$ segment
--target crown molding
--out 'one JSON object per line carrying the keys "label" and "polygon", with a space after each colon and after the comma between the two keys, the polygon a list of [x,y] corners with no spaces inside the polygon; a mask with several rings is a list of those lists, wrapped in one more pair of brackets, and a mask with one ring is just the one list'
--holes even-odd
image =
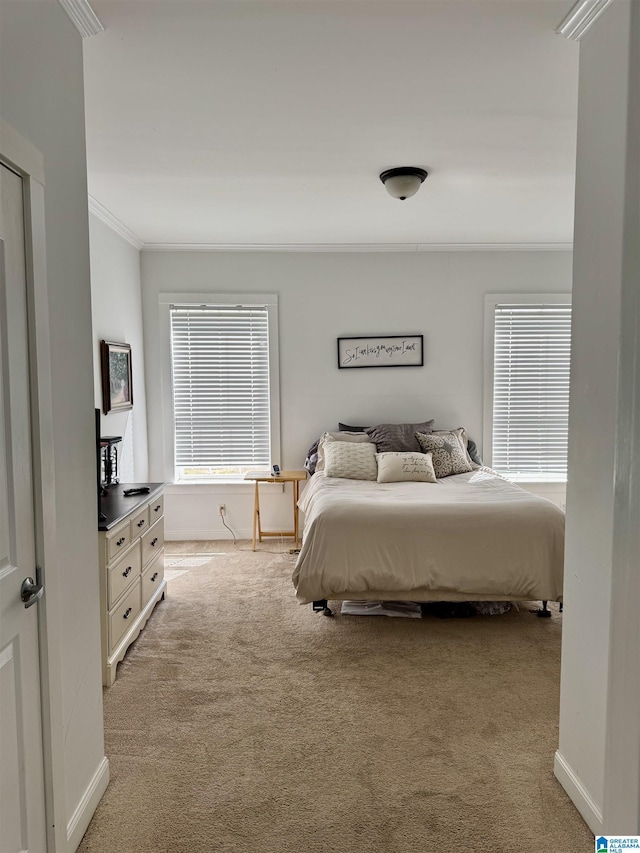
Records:
{"label": "crown molding", "polygon": [[558,243],[448,243],[430,244],[426,243],[372,244],[312,244],[234,244],[174,243],[144,243],[141,249],[145,252],[268,252],[309,253],[367,253],[394,252],[398,253],[437,252],[535,251],[572,251],[573,243]]}
{"label": "crown molding", "polygon": [[354,244],[306,243],[231,243],[227,244],[205,243],[145,243],[142,251],[173,252],[295,252],[302,253],[341,252],[418,252],[417,244]]}
{"label": "crown molding", "polygon": [[567,15],[556,29],[556,33],[561,35],[570,40],[579,41],[582,37],[591,27],[597,19],[613,0],[578,0]]}
{"label": "crown molding", "polygon": [[144,243],[134,232],[93,197],[89,194],[88,199],[88,211],[99,219],[116,233],[128,242],[138,250],[140,250],[144,247]]}
{"label": "crown molding", "polygon": [[89,0],[59,0],[59,2],[82,37],[85,38],[96,35],[105,29],[90,5]]}

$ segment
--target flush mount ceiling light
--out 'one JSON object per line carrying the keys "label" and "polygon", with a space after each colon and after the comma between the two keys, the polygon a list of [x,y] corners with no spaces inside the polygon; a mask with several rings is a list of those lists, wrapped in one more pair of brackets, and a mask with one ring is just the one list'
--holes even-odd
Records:
{"label": "flush mount ceiling light", "polygon": [[419,167],[396,167],[382,172],[379,177],[390,195],[395,198],[403,200],[414,195],[419,189],[421,184],[428,175],[427,171]]}

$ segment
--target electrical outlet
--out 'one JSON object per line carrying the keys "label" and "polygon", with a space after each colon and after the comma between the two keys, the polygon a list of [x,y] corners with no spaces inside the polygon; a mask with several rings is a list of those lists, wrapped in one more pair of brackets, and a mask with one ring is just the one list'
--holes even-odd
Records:
{"label": "electrical outlet", "polygon": [[226,505],[222,503],[218,505],[218,512],[220,516],[225,516],[226,514]]}

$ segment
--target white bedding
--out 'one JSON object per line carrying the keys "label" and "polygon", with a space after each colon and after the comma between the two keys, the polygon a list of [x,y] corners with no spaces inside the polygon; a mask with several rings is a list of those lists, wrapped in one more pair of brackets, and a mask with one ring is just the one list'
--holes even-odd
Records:
{"label": "white bedding", "polygon": [[329,478],[318,472],[308,481],[298,504],[305,517],[302,546],[293,576],[297,597],[302,604],[321,599],[399,600],[427,601],[500,600],[562,600],[564,537],[564,514],[555,504],[530,493],[496,475],[491,469],[485,468],[444,478],[435,483],[409,482],[381,484],[369,481]]}

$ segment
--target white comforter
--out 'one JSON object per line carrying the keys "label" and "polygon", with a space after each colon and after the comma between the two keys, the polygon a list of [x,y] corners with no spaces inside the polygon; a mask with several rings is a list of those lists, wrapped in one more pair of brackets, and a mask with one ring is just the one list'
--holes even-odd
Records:
{"label": "white comforter", "polygon": [[447,477],[434,484],[415,482],[380,484],[374,482],[325,477],[322,473],[315,474],[306,486],[298,504],[305,516],[303,543],[292,579],[301,604],[320,599],[431,600],[562,600],[564,537],[564,513],[553,503],[529,493],[485,468],[473,472]]}

